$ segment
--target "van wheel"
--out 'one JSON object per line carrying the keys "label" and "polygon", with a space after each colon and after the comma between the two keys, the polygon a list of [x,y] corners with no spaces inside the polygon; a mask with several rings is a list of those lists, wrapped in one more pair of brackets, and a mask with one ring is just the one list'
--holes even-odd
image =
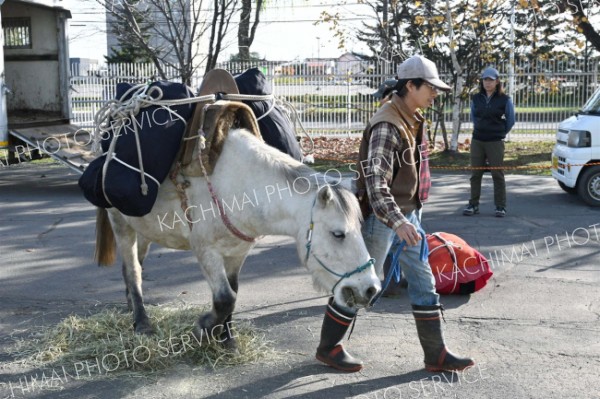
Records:
{"label": "van wheel", "polygon": [[559,181],[558,183],[561,189],[567,193],[572,194],[577,194],[577,187],[569,187],[565,185],[565,184]]}
{"label": "van wheel", "polygon": [[577,187],[578,193],[581,198],[589,205],[593,206],[600,207],[600,167],[596,166],[592,167],[586,167],[584,172],[581,176],[578,182]]}

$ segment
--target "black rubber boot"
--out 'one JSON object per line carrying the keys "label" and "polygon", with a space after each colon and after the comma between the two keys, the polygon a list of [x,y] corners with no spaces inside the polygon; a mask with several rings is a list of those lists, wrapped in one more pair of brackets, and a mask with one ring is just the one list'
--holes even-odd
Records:
{"label": "black rubber boot", "polygon": [[357,313],[343,310],[336,305],[332,297],[327,307],[322,326],[320,343],[316,353],[316,359],[338,370],[349,372],[357,372],[363,368],[363,363],[350,355],[345,351],[341,343],[347,331],[351,325]]}
{"label": "black rubber boot", "polygon": [[473,360],[469,358],[462,358],[455,355],[447,349],[444,340],[442,325],[441,309],[441,305],[429,306],[421,306],[413,305],[413,313],[416,323],[419,339],[425,355],[424,360],[426,370],[434,372],[447,371],[457,371],[462,370],[475,364]]}

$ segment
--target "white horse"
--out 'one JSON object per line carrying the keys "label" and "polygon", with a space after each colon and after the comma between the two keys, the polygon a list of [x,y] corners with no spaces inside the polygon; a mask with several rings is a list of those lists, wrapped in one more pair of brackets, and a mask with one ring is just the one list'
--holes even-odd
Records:
{"label": "white horse", "polygon": [[[299,256],[312,275],[314,286],[323,291],[332,293],[337,304],[349,307],[366,307],[381,287],[360,232],[360,210],[355,195],[339,186],[339,182],[330,182],[322,175],[262,142],[243,129],[232,129],[229,133],[219,159],[210,177],[220,207],[216,205],[204,177],[187,177],[190,184],[187,190],[188,206],[183,209],[174,184],[168,178],[162,185],[152,212],[143,217],[128,217],[113,208],[108,209],[109,225],[105,208],[98,211],[96,257],[99,263],[107,265],[115,262],[115,242],[113,232],[118,241],[122,257],[128,304],[133,313],[135,332],[150,334],[153,330],[143,305],[141,265],[152,241],[169,248],[194,251],[202,271],[212,291],[213,309],[200,317],[195,327],[196,334],[219,327],[219,332],[227,343],[235,346],[228,328],[235,305],[239,273],[246,256],[256,243],[251,239],[266,235],[285,235],[295,238]],[[238,230],[238,237],[227,227],[226,222]],[[227,214],[228,219],[225,223],[219,213]]]}

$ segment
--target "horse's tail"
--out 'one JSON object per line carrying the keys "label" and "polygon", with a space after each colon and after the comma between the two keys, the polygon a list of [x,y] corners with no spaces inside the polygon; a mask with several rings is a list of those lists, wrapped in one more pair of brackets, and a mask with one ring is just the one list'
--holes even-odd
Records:
{"label": "horse's tail", "polygon": [[114,235],[107,211],[105,208],[97,208],[96,225],[96,238],[95,259],[99,266],[110,266],[114,264],[116,259],[116,244]]}

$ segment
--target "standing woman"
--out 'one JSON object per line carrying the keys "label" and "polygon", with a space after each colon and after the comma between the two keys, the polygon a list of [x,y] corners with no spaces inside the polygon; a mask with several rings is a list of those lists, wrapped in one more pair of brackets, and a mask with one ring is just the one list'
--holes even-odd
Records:
{"label": "standing woman", "polygon": [[479,203],[481,191],[481,185],[486,158],[488,160],[494,185],[495,216],[503,218],[506,214],[506,187],[504,174],[502,169],[496,169],[503,165],[505,146],[504,139],[515,123],[514,107],[512,101],[504,92],[498,71],[494,68],[489,67],[483,71],[479,87],[479,92],[472,97],[471,106],[471,118],[473,122],[473,134],[471,146],[471,166],[475,168],[470,179],[471,195],[468,206],[464,209],[463,214],[469,216],[479,213]]}

